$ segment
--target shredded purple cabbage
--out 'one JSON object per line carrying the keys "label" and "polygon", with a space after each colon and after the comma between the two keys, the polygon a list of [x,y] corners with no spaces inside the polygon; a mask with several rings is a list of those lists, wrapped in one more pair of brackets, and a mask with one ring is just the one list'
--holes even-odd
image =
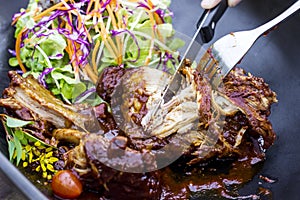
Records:
{"label": "shredded purple cabbage", "polygon": [[[165,23],[165,17],[169,16],[173,16],[173,14],[174,13],[170,12],[168,14],[165,12],[166,11],[158,8],[153,11],[158,15],[163,23]],[[147,4],[149,3],[145,0],[146,3],[139,2],[137,7],[146,8],[144,9],[151,10],[151,9]]]}
{"label": "shredded purple cabbage", "polygon": [[111,1],[112,0],[108,0],[104,2],[102,0],[101,5],[100,13],[103,13],[105,11],[106,7]]}
{"label": "shredded purple cabbage", "polygon": [[79,103],[77,102],[82,98],[95,92],[96,92],[96,88],[94,87],[91,88],[85,91],[76,97],[75,102],[75,103]]}
{"label": "shredded purple cabbage", "polygon": [[[73,51],[75,52],[82,51],[82,54],[80,56],[73,54],[70,62],[75,61],[77,65],[85,64],[87,63],[87,59],[91,50],[92,43],[88,42],[87,36],[87,32],[83,26],[79,27],[77,26],[78,22],[73,23],[69,16],[68,12],[84,5],[83,3],[87,1],[81,1],[83,2],[70,5],[70,9],[64,10],[57,10],[53,12],[51,16],[44,17],[31,29],[27,31],[27,33],[23,35],[22,40],[27,39],[30,32],[39,37],[47,37],[52,34],[56,32],[56,31],[64,36],[72,42]],[[57,19],[58,24],[58,28],[50,30],[45,26],[50,22]],[[66,19],[69,26],[72,27],[72,31],[68,30],[64,28],[60,28],[63,22],[61,19],[62,17]],[[22,42],[21,47],[25,46]]]}
{"label": "shredded purple cabbage", "polygon": [[63,54],[58,54],[55,56],[48,56],[49,59],[59,59],[63,58]]}
{"label": "shredded purple cabbage", "polygon": [[157,13],[158,17],[159,16],[163,23],[165,23],[164,16],[165,18],[165,11],[160,9],[158,9],[154,12]]}
{"label": "shredded purple cabbage", "polygon": [[17,73],[22,76],[24,73],[22,70],[16,70]]}
{"label": "shredded purple cabbage", "polygon": [[14,21],[18,18],[25,14],[27,12],[25,11],[17,13],[15,13],[12,17],[12,21]]}
{"label": "shredded purple cabbage", "polygon": [[131,14],[133,14],[133,11],[127,7],[125,7],[126,11],[130,13]]}
{"label": "shredded purple cabbage", "polygon": [[167,66],[167,62],[170,61],[171,61],[172,64],[175,68],[176,66],[176,60],[172,55],[172,54],[168,52],[164,52],[166,53],[160,55],[160,59],[156,68],[159,69],[162,64],[162,71],[166,72],[170,71],[169,70]]}
{"label": "shredded purple cabbage", "polygon": [[47,75],[53,71],[55,69],[53,68],[45,68],[43,72],[39,75],[38,79],[39,83],[45,87],[46,88],[48,88],[46,83],[45,80],[46,75]]}
{"label": "shredded purple cabbage", "polygon": [[138,4],[137,8],[145,8],[149,10],[150,10],[150,8],[147,4],[140,2],[138,2]]}
{"label": "shredded purple cabbage", "polygon": [[8,49],[8,51],[12,56],[16,56],[16,51],[11,49]]}

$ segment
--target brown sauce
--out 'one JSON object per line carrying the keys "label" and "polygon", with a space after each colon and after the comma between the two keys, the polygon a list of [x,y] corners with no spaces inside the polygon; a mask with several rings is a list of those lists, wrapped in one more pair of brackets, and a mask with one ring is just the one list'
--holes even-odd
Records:
{"label": "brown sauce", "polygon": [[214,197],[217,198],[223,198],[227,199],[239,197],[238,190],[246,183],[252,180],[252,179],[258,172],[261,166],[260,164],[255,165],[251,165],[251,159],[240,161],[218,161],[212,165],[218,165],[215,167],[213,166],[205,167],[199,170],[186,171],[184,175],[175,172],[170,168],[165,169],[163,173],[163,181],[165,186],[163,194],[162,199],[188,199],[193,198],[197,199],[210,198]]}

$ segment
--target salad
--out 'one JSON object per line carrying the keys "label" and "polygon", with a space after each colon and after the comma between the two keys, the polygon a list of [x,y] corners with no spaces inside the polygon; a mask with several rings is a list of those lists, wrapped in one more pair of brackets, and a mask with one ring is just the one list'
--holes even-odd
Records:
{"label": "salad", "polygon": [[[12,24],[16,27],[15,36],[16,40],[15,49],[10,51],[15,56],[9,59],[9,64],[14,67],[20,67],[24,77],[30,74],[37,78],[42,85],[48,89],[55,95],[68,103],[75,103],[88,102],[94,106],[102,100],[95,97],[95,85],[99,75],[107,66],[121,66],[125,68],[130,68],[142,66],[150,66],[171,72],[175,69],[178,58],[178,48],[182,47],[184,43],[179,39],[171,38],[175,33],[171,23],[172,19],[172,13],[168,8],[170,0],[159,1],[123,0],[118,1],[112,0],[86,0],[76,1],[72,0],[52,1],[42,1],[30,0],[27,8],[14,15]],[[88,96],[93,96],[93,100],[88,100]]]}

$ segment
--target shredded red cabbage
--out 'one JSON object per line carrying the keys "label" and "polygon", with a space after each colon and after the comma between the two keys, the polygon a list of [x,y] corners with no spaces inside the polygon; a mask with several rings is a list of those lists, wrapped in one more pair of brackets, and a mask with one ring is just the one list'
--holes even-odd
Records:
{"label": "shredded red cabbage", "polygon": [[149,10],[151,10],[149,6],[147,4],[140,2],[138,2],[138,4],[137,8],[141,8],[139,7],[144,8],[145,8]]}
{"label": "shredded red cabbage", "polygon": [[166,53],[160,55],[160,59],[158,64],[156,68],[160,68],[161,64],[162,66],[162,71],[168,72],[169,70],[167,66],[167,62],[170,61],[171,61],[172,64],[175,68],[176,66],[176,60],[172,55],[172,54],[168,52],[164,52]]}
{"label": "shredded red cabbage", "polygon": [[105,11],[106,7],[111,1],[112,0],[108,0],[104,2],[102,0],[101,2],[101,6],[100,13],[103,13]]}
{"label": "shredded red cabbage", "polygon": [[[158,8],[156,9],[157,8],[152,8],[156,11],[154,11],[160,18],[163,23],[165,23],[165,17],[169,16],[173,16],[173,13],[172,12],[168,12],[168,14],[165,12],[166,11]],[[148,6],[147,1],[146,2],[145,0],[146,4],[141,2],[139,2],[137,7],[146,8],[144,9],[150,10],[152,9]]]}
{"label": "shredded red cabbage", "polygon": [[16,70],[17,73],[22,76],[24,73],[22,70]]}
{"label": "shredded red cabbage", "polygon": [[164,16],[165,18],[165,11],[160,9],[155,10],[155,14],[156,12],[157,14],[160,18],[163,23],[165,23]]}
{"label": "shredded red cabbage", "polygon": [[[87,36],[87,30],[85,30],[84,26],[78,27],[77,22],[73,23],[69,16],[69,11],[76,9],[84,5],[83,2],[87,1],[83,1],[74,5],[69,5],[71,9],[63,10],[57,10],[53,12],[51,16],[44,17],[31,29],[29,30],[23,35],[22,40],[28,38],[29,33],[33,33],[38,37],[47,37],[51,34],[55,33],[56,31],[64,36],[68,39],[72,41],[73,52],[81,51],[82,53],[79,55],[75,53],[72,56],[71,62],[75,61],[77,65],[85,64],[88,62],[87,59],[91,50],[91,46],[92,44],[88,41]],[[50,22],[55,20],[57,20],[58,24],[56,29],[49,29],[45,26]],[[63,22],[62,17],[66,20],[69,26],[72,27],[72,32],[64,28],[61,28]],[[22,41],[21,49],[24,45]]]}
{"label": "shredded red cabbage", "polygon": [[59,59],[63,58],[63,54],[58,54],[54,56],[48,56],[49,59]]}
{"label": "shredded red cabbage", "polygon": [[8,51],[12,56],[16,56],[16,51],[11,49],[8,49]]}
{"label": "shredded red cabbage", "polygon": [[78,101],[84,97],[88,95],[92,95],[91,94],[96,92],[96,88],[94,87],[91,88],[85,91],[76,97],[75,102],[76,103],[80,103]]}
{"label": "shredded red cabbage", "polygon": [[25,14],[27,12],[25,11],[17,13],[15,13],[12,17],[12,21],[14,21],[18,18]]}
{"label": "shredded red cabbage", "polygon": [[53,68],[48,68],[44,69],[44,71],[39,75],[38,79],[39,83],[45,87],[46,88],[48,88],[46,83],[45,80],[46,75],[47,75],[53,71],[55,69]]}

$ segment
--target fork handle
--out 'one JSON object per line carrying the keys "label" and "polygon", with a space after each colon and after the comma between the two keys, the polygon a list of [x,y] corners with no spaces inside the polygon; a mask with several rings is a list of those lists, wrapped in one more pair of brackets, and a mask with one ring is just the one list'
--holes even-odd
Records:
{"label": "fork handle", "polygon": [[[197,42],[203,43],[207,43],[211,41],[214,35],[217,22],[218,22],[225,12],[228,6],[227,0],[222,0],[220,3],[213,8],[209,10],[205,10],[202,14],[196,25],[198,29],[201,24],[202,26],[202,27],[200,31],[201,41],[199,41]],[[208,12],[208,16],[206,16],[207,14]],[[205,17],[205,21],[204,19]]]}
{"label": "fork handle", "polygon": [[261,26],[260,26],[253,30],[253,32],[255,32],[260,35],[261,35],[268,31],[284,20],[291,15],[300,9],[300,0],[299,0],[296,2],[285,11],[281,14],[272,20]]}

